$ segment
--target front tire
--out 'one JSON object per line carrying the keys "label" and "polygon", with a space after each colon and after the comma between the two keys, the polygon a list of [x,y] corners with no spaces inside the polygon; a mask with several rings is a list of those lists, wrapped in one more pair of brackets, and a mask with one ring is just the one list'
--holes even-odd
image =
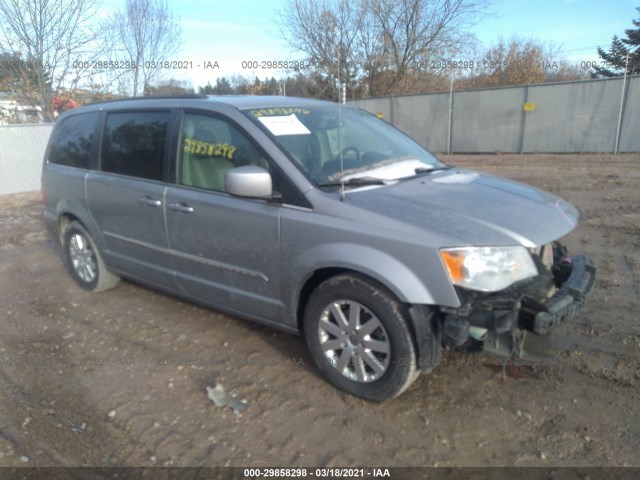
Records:
{"label": "front tire", "polygon": [[101,255],[92,238],[83,226],[78,221],[72,221],[64,233],[63,240],[63,246],[66,265],[72,277],[80,287],[86,290],[96,292],[103,291],[113,287],[119,282],[120,278],[107,270]]}
{"label": "front tire", "polygon": [[305,310],[304,323],[305,336],[310,353],[325,378],[336,387],[348,393],[368,400],[383,401],[400,395],[418,376],[414,339],[408,325],[406,309],[393,295],[383,287],[358,275],[344,274],[331,278],[320,285],[313,293]]}

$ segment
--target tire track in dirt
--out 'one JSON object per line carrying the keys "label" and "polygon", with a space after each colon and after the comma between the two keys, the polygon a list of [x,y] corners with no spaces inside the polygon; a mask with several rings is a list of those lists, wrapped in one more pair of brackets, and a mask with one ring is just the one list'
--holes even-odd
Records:
{"label": "tire track in dirt", "polygon": [[[384,404],[371,404],[338,392],[320,378],[301,340],[125,282],[112,291],[94,295],[78,290],[64,270],[58,248],[43,230],[39,193],[9,197],[0,211],[0,301],[3,307],[0,335],[0,357],[42,358],[53,365],[0,365],[0,432],[0,466],[21,465],[20,456],[28,456],[28,465],[133,465],[343,466],[596,465],[637,465],[640,446],[638,417],[640,338],[637,310],[640,192],[637,188],[639,155],[483,155],[446,157],[452,163],[518,179],[567,197],[583,213],[578,229],[565,239],[571,249],[591,255],[600,269],[596,290],[578,319],[554,332],[554,354],[549,365],[526,370],[529,376],[503,378],[498,370],[484,366],[492,357],[445,352],[442,366],[420,378],[402,396]],[[206,387],[221,383],[228,393],[248,402],[248,408],[240,417],[225,407],[218,408],[206,397]],[[89,358],[109,359],[105,366],[82,363]]]}

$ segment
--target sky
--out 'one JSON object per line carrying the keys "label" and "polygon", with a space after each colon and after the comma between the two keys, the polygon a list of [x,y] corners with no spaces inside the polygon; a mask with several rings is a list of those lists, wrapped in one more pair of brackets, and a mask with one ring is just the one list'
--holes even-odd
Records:
{"label": "sky", "polygon": [[[183,45],[175,60],[189,62],[185,70],[165,71],[165,76],[189,81],[194,88],[215,82],[217,77],[239,75],[252,79],[257,76],[262,79],[281,76],[281,71],[265,68],[247,68],[245,62],[257,62],[260,67],[263,61],[301,59],[303,55],[292,50],[278,35],[277,14],[286,7],[287,0],[207,0],[184,1],[168,0],[169,6],[180,18],[183,28]],[[486,14],[472,30],[482,46],[487,47],[502,37],[506,39],[514,35],[552,43],[564,58],[588,69],[588,62],[599,60],[596,53],[597,45],[607,50],[614,34],[624,38],[624,30],[633,26],[631,20],[640,17],[635,7],[640,6],[640,0],[494,0],[493,5],[486,10]],[[124,4],[124,0],[104,0],[101,14],[106,17]],[[206,64],[215,68],[205,68]]]}

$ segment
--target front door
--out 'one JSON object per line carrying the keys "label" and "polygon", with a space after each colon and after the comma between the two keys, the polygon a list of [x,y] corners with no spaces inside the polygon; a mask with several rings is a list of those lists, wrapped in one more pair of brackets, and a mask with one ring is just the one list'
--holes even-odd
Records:
{"label": "front door", "polygon": [[263,320],[278,321],[282,305],[280,291],[280,223],[281,205],[267,201],[234,197],[224,192],[224,174],[231,168],[244,165],[258,165],[268,169],[270,164],[265,157],[236,126],[223,118],[197,113],[186,113],[182,125],[179,142],[179,157],[177,167],[177,184],[169,186],[166,193],[167,228],[177,287],[186,294],[229,311],[236,311],[248,316]]}

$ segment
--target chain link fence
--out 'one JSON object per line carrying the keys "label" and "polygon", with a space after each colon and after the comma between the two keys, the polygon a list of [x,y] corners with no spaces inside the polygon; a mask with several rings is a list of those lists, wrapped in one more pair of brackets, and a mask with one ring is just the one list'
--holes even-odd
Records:
{"label": "chain link fence", "polygon": [[37,125],[22,125],[0,126],[0,195],[39,190],[42,164],[47,143],[54,124],[39,124]]}

